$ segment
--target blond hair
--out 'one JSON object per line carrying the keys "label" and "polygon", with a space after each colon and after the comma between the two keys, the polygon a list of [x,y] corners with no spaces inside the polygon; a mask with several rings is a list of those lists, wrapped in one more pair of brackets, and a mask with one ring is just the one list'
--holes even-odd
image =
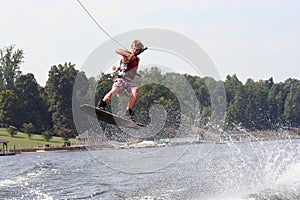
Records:
{"label": "blond hair", "polygon": [[144,49],[144,45],[142,44],[140,40],[134,40],[131,45],[131,48],[134,49]]}

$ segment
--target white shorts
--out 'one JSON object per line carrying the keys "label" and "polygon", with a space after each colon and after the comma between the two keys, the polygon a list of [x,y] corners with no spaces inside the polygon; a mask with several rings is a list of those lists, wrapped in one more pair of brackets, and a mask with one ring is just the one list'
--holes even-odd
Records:
{"label": "white shorts", "polygon": [[125,79],[121,78],[115,78],[115,80],[113,86],[113,87],[117,87],[119,88],[119,92],[116,94],[117,96],[124,95],[130,96],[133,93],[138,90],[137,87],[136,87],[132,84],[133,83]]}

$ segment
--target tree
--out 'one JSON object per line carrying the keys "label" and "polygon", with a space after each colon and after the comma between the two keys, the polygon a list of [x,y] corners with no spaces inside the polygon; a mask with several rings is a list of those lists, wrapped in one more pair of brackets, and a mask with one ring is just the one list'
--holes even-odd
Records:
{"label": "tree", "polygon": [[46,91],[49,108],[49,110],[52,114],[53,127],[54,133],[61,136],[66,140],[76,136],[77,133],[73,119],[72,112],[72,93],[74,84],[78,71],[74,67],[75,65],[70,63],[66,63],[63,65],[59,64],[58,66],[52,66],[49,72],[49,77],[46,84],[45,91]]}
{"label": "tree", "polygon": [[12,138],[13,137],[17,134],[17,128],[13,126],[9,126],[7,130],[8,130],[8,131]]}
{"label": "tree", "polygon": [[[157,84],[145,84],[139,88],[140,94],[139,100],[135,108],[137,115],[146,123],[150,122],[150,118],[149,111],[151,107],[156,104],[160,105],[163,107],[167,114],[166,122],[165,123],[164,130],[176,130],[179,126],[181,118],[180,112],[180,108],[178,100],[174,94],[167,88],[161,85]],[[157,135],[163,137],[173,137],[175,133],[174,131],[172,133],[168,132],[162,132]]]}
{"label": "tree", "polygon": [[270,89],[268,96],[268,101],[267,101],[269,113],[268,112],[269,116],[268,115],[271,124],[271,128],[274,129],[275,129],[279,128],[283,121],[282,117],[283,115],[284,106],[284,102],[282,98],[281,84],[274,84]]}
{"label": "tree", "polygon": [[35,131],[35,129],[32,123],[25,123],[24,122],[23,127],[21,130],[27,134],[29,139],[30,139],[32,135]]}
{"label": "tree", "polygon": [[222,81],[217,81],[212,78],[205,78],[205,82],[208,88],[210,96],[211,104],[211,117],[210,122],[213,126],[217,125],[218,126],[222,125],[221,126],[220,128],[223,128],[224,122],[225,119],[224,119],[226,112],[227,106],[226,95],[224,85]]}
{"label": "tree", "polygon": [[16,45],[10,45],[12,46],[5,47],[2,49],[0,49],[0,90],[5,90],[3,89],[9,90],[13,90],[14,88],[14,84],[16,79],[21,73],[20,69],[20,65],[23,61],[24,55],[23,50],[21,49],[14,50],[15,46]]}
{"label": "tree", "polygon": [[[95,87],[91,93],[90,89],[90,85],[89,81],[86,76],[84,72],[78,72],[77,75],[73,89],[72,108],[73,114],[73,118],[76,125],[77,133],[81,133],[89,129],[89,123],[86,122],[86,117],[87,116],[83,115],[82,110],[80,110],[80,106],[83,104],[93,104],[94,102],[91,102],[92,97],[95,102]],[[93,93],[92,94],[92,95],[89,94]]]}
{"label": "tree", "polygon": [[247,103],[247,98],[245,94],[245,90],[243,85],[241,84],[239,84],[236,89],[233,100],[230,103],[226,112],[225,124],[226,128],[238,128],[235,126],[240,126],[242,127],[246,125],[247,119],[247,115],[245,111],[246,109],[245,110]]}
{"label": "tree", "polygon": [[29,73],[28,74],[19,76],[16,81],[15,86],[15,90],[18,97],[18,101],[16,105],[18,112],[23,114],[16,115],[16,126],[21,128],[24,123],[31,123],[35,127],[37,132],[41,132],[47,130],[49,127],[50,115],[47,105],[42,97],[42,90],[39,89],[41,88],[38,84],[33,74]]}
{"label": "tree", "polygon": [[242,83],[237,77],[235,73],[233,76],[228,75],[226,78],[225,82],[224,83],[226,91],[226,95],[227,103],[229,104],[234,100],[236,92],[237,92],[238,88],[240,88],[242,85]]}
{"label": "tree", "polygon": [[[100,78],[96,85],[97,85],[96,89],[96,93],[95,98],[96,98],[95,103],[97,104],[100,99],[102,99],[107,92],[111,89],[113,82],[113,78],[111,74],[107,74],[101,73]],[[91,79],[89,80],[90,84],[88,85],[93,86],[93,79]],[[89,95],[93,95],[95,94],[91,94]],[[93,87],[93,89],[92,92],[94,89]]]}
{"label": "tree", "polygon": [[284,114],[287,121],[290,126],[300,126],[300,88],[300,84],[298,85],[293,85],[292,84],[291,89],[285,101],[285,105]]}
{"label": "tree", "polygon": [[2,127],[7,127],[10,125],[14,125],[15,123],[15,116],[17,115],[15,106],[18,99],[14,91],[10,90],[5,90],[0,92],[0,123]]}
{"label": "tree", "polygon": [[208,126],[210,122],[211,118],[211,107],[204,107],[201,111],[199,122],[200,127],[204,127],[204,128]]}
{"label": "tree", "polygon": [[245,85],[245,90],[247,97],[247,103],[245,113],[246,111],[247,116],[246,123],[246,127],[252,129],[259,129],[261,130],[270,128],[270,122],[268,110],[268,104],[267,106],[269,90],[268,86],[268,82],[262,81],[255,82],[251,79],[248,79]]}
{"label": "tree", "polygon": [[245,124],[246,118],[245,114],[246,98],[244,87],[241,81],[240,82],[236,75],[235,73],[232,77],[228,75],[224,83],[225,84],[226,94],[228,104],[228,108],[226,112],[225,123],[226,128],[235,128],[236,125],[240,125],[242,126]]}
{"label": "tree", "polygon": [[42,135],[47,142],[48,142],[52,139],[53,135],[50,131],[44,131],[46,132],[42,132]]}
{"label": "tree", "polygon": [[51,130],[53,127],[52,117],[50,112],[49,109],[48,98],[44,87],[39,86],[38,88],[41,100],[41,108],[40,113],[42,113],[41,119],[42,123],[41,122],[40,127],[38,127],[36,131],[41,132],[49,130]]}

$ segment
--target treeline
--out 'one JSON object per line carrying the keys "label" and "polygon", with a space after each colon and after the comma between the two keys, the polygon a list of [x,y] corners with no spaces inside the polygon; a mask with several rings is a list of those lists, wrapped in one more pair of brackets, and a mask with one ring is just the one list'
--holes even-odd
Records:
{"label": "treeline", "polygon": [[278,83],[274,83],[272,77],[268,80],[261,80],[256,82],[250,79],[243,85],[234,74],[233,76],[228,76],[224,84],[225,84],[228,106],[226,114],[226,123],[227,127],[235,127],[236,125],[254,130],[255,129],[263,130],[270,129],[280,129],[300,127],[300,80],[290,78],[283,82]]}
{"label": "treeline", "polygon": [[15,45],[13,45],[0,49],[0,127],[14,127],[22,131],[32,133],[40,133],[47,137],[56,136],[61,136],[66,140],[75,137],[77,134],[72,116],[72,91],[74,82],[78,72],[74,67],[75,65],[70,63],[66,63],[51,67],[45,87],[40,86],[37,82],[33,74],[29,73],[23,75],[20,70],[20,66],[24,58],[24,53],[22,49],[15,49]]}
{"label": "treeline", "polygon": [[[199,127],[207,127],[212,119],[213,109],[220,115],[224,112],[218,112],[218,109],[222,109],[221,103],[225,105],[224,117],[220,116],[225,129],[239,129],[244,128],[250,130],[268,130],[291,129],[296,129],[300,127],[300,80],[290,78],[281,83],[274,83],[273,79],[255,81],[249,78],[244,85],[236,75],[228,75],[225,81],[217,81],[211,78],[205,77],[193,76],[186,74],[183,75],[175,73],[164,73],[157,68],[153,68],[149,70],[141,71],[142,78],[136,81],[140,91],[140,97],[136,107],[137,112],[147,116],[150,107],[154,104],[162,105],[167,112],[167,127],[177,127],[183,117],[186,119],[190,117],[193,121],[193,125]],[[192,95],[189,90],[182,86],[182,76],[189,83],[199,103],[199,114],[188,116],[190,112],[184,112],[180,111],[180,105],[178,98],[184,99],[184,104],[192,106],[187,109],[194,110],[195,102],[187,98]],[[108,82],[111,78],[109,74],[103,75],[98,83],[98,98],[110,89],[112,82]],[[178,91],[176,95],[172,91],[165,87],[166,82],[171,82],[171,87]],[[212,94],[216,95],[214,105],[212,105]],[[144,82],[153,82],[152,84],[142,83]],[[226,89],[223,96],[222,89]],[[156,82],[161,84],[155,84]]]}
{"label": "treeline", "polygon": [[[194,126],[207,127],[212,119],[212,115],[218,115],[218,112],[213,113],[214,107],[225,103],[225,116],[220,118],[223,122],[226,129],[239,128],[266,130],[288,127],[300,127],[300,81],[295,79],[288,79],[284,82],[274,83],[273,79],[256,81],[248,79],[244,85],[235,75],[227,76],[226,81],[216,81],[211,78],[203,78],[186,74],[166,73],[154,67],[139,72],[143,78],[137,78],[135,85],[139,85],[140,97],[135,109],[139,122],[150,123],[150,109],[152,105],[157,104],[162,106],[166,112],[165,132],[160,133],[160,137],[171,137],[173,132],[179,127],[182,120],[191,120]],[[20,130],[30,130],[31,132],[62,136],[66,140],[75,136],[86,129],[84,121],[78,122],[84,124],[76,129],[72,109],[74,99],[94,98],[92,102],[97,103],[99,99],[110,90],[113,78],[111,74],[101,74],[99,81],[93,77],[87,78],[84,72],[79,72],[72,63],[59,64],[51,67],[45,87],[40,86],[32,73],[22,74],[20,67],[24,59],[24,52],[13,45],[0,49],[0,127],[6,127],[13,126]],[[114,102],[126,104],[129,99],[115,98]],[[213,105],[211,96],[212,92],[219,95]],[[186,98],[195,95],[198,103],[196,109],[193,98]],[[184,112],[180,102],[183,98],[186,106]],[[193,91],[187,91],[185,85],[189,85]],[[199,110],[196,115],[188,111]],[[225,92],[223,96],[221,91],[225,85]],[[112,109],[111,105],[107,109]],[[181,81],[183,79],[188,82]]]}

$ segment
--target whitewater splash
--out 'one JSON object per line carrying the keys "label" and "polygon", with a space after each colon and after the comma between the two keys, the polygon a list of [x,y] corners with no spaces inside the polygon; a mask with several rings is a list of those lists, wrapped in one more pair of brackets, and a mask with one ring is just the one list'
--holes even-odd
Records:
{"label": "whitewater splash", "polygon": [[289,166],[288,167],[286,171],[278,178],[277,183],[279,185],[287,185],[296,186],[300,187],[300,161],[299,163],[293,164]]}
{"label": "whitewater splash", "polygon": [[[197,145],[181,159],[170,168],[160,172],[168,175],[153,183],[150,183],[142,188],[146,192],[139,192],[129,199],[191,199],[200,200],[204,199],[217,200],[289,200],[300,199],[300,141],[292,140],[284,140],[282,141],[252,142],[219,144],[215,146],[214,150],[205,158],[197,160]],[[169,172],[174,169],[174,173]]]}
{"label": "whitewater splash", "polygon": [[299,140],[284,140],[282,141],[253,142],[238,144],[228,144],[231,150],[231,155],[226,159],[224,168],[220,168],[220,173],[218,173],[218,184],[224,185],[218,189],[222,195],[212,199],[235,199],[258,200],[263,200],[300,199],[300,146]]}
{"label": "whitewater splash", "polygon": [[[209,144],[192,144],[181,158],[166,167],[152,173],[138,173],[134,174],[121,172],[103,165],[87,152],[53,153],[30,154],[7,158],[6,162],[0,163],[0,168],[4,169],[0,181],[0,199],[123,199],[158,199],[225,200],[289,200],[300,199],[300,140],[283,140],[281,141],[253,142],[217,144],[207,156],[201,157],[203,146]],[[144,149],[123,149],[124,153],[138,153],[146,155],[152,152],[154,148]],[[120,150],[106,150],[107,156],[112,158],[118,154]],[[175,151],[178,151],[185,146],[175,146],[173,147],[159,147]],[[19,162],[14,162],[16,157]],[[154,164],[155,159],[151,159]]]}
{"label": "whitewater splash", "polygon": [[[0,180],[0,189],[4,194],[5,192],[5,198],[3,199],[11,199],[15,200],[22,199],[32,199],[33,196],[37,199],[49,200],[53,200],[53,198],[49,195],[43,192],[43,184],[36,186],[31,185],[32,180],[33,181],[38,181],[40,177],[47,173],[49,170],[53,172],[56,168],[53,168],[53,163],[49,162],[44,162],[46,163],[37,163],[31,166],[24,165],[24,169],[19,169],[22,171],[15,171],[16,175],[6,179]],[[25,193],[21,194],[17,194],[20,192],[18,191],[13,191],[14,187],[18,187]],[[9,189],[12,188],[12,190]]]}

